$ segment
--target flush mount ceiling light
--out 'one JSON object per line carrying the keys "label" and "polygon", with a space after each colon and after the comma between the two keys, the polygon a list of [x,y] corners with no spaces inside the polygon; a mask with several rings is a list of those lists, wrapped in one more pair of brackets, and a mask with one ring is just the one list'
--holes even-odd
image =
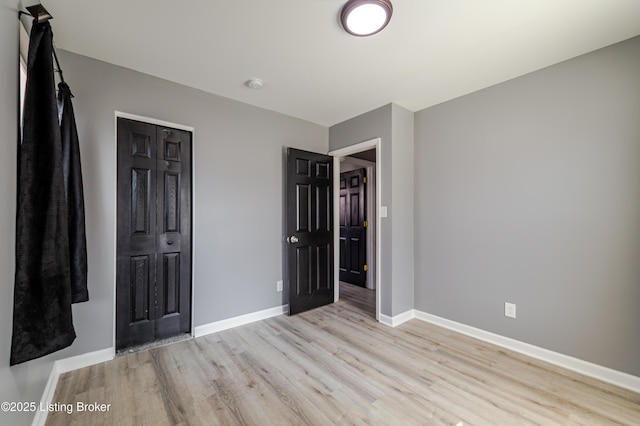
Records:
{"label": "flush mount ceiling light", "polygon": [[367,36],[375,34],[383,29],[389,23],[393,10],[390,0],[349,0],[344,6],[341,13],[341,22],[344,29],[349,33],[355,36]]}

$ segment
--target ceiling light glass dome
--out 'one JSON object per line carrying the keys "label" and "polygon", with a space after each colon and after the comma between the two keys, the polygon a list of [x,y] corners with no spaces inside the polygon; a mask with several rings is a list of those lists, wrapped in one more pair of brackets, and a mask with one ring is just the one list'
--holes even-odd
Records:
{"label": "ceiling light glass dome", "polygon": [[341,16],[341,22],[344,29],[349,33],[356,36],[367,36],[372,35],[382,30],[389,23],[393,10],[392,3],[388,0],[349,0],[342,9]]}

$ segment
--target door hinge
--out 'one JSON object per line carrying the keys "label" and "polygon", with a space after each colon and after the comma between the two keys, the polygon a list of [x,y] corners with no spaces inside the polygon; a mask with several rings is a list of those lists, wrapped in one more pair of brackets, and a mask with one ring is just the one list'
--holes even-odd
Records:
{"label": "door hinge", "polygon": [[365,220],[364,222],[364,226],[365,228],[368,227],[368,221]]}
{"label": "door hinge", "polygon": [[368,181],[367,177],[365,177],[367,176],[363,177],[363,183],[365,183],[365,185]]}
{"label": "door hinge", "polygon": [[368,271],[369,268],[367,264],[365,264],[363,269],[364,269],[365,272]]}

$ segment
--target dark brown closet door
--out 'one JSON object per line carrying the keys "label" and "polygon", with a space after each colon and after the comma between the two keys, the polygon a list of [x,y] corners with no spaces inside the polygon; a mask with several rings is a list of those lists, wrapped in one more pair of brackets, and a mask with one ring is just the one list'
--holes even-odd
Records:
{"label": "dark brown closet door", "polygon": [[121,349],[190,331],[191,319],[191,134],[185,131],[119,118],[118,123],[117,226],[116,328],[116,348]]}

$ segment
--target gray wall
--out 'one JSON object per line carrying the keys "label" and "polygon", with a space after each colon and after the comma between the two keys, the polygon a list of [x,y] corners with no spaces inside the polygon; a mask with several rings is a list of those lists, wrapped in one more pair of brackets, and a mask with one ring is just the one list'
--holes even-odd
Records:
{"label": "gray wall", "polygon": [[391,245],[393,264],[393,289],[392,312],[394,316],[405,312],[414,308],[414,181],[414,113],[397,105],[392,104],[392,201],[393,207],[390,214],[393,226],[393,238]]}
{"label": "gray wall", "polygon": [[379,137],[381,138],[381,160],[378,166],[381,170],[381,196],[380,205],[388,206],[388,217],[381,220],[380,242],[381,246],[381,281],[378,288],[381,292],[381,313],[388,316],[395,316],[413,308],[413,168],[411,160],[413,151],[413,113],[394,104],[389,104],[333,126],[329,130],[329,149],[336,150]]}
{"label": "gray wall", "polygon": [[[415,305],[416,309],[625,372],[640,376],[640,77],[640,38],[636,38],[416,113],[415,147],[416,259]],[[504,317],[503,303],[517,303],[517,320]]]}

